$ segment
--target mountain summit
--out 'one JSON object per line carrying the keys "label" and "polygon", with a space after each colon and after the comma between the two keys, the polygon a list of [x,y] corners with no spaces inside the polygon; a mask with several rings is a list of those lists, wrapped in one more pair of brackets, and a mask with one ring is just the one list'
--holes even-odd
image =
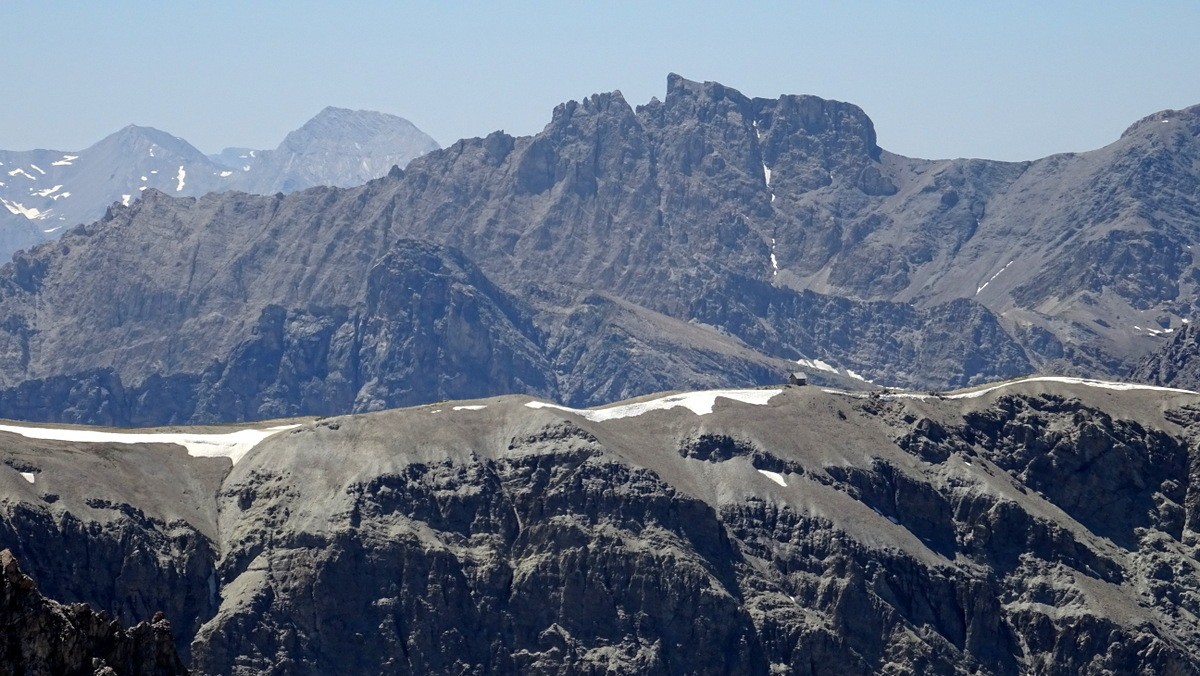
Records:
{"label": "mountain summit", "polygon": [[[327,107],[298,129],[290,132],[276,149],[238,156],[230,165],[230,169],[241,170],[238,189],[261,194],[291,191],[316,185],[352,187],[386,174],[392,166],[404,167],[414,158],[438,148],[437,142],[403,118],[378,112]],[[213,159],[227,158],[231,153],[226,151]]]}

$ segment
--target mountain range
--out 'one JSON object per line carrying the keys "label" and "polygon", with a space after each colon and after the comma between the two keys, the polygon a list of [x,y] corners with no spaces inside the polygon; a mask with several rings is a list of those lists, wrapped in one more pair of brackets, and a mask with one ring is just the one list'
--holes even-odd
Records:
{"label": "mountain range", "polygon": [[328,107],[291,134],[274,150],[230,149],[209,157],[179,137],[151,128],[130,125],[83,150],[65,152],[54,150],[0,151],[0,260],[8,261],[13,252],[56,237],[69,227],[97,220],[112,203],[131,204],[146,190],[155,189],[177,196],[195,196],[233,190],[266,194],[294,191],[318,185],[355,186],[385,174],[394,165],[404,166],[415,157],[438,148],[436,142],[401,117],[366,111],[355,111]]}
{"label": "mountain range", "polygon": [[666,389],[767,384],[798,367],[839,386],[945,389],[1038,371],[1121,378],[1179,329],[1197,301],[1193,247],[1200,175],[1200,108],[1162,112],[1138,122],[1105,149],[1022,163],[904,158],[879,148],[871,120],[856,106],[809,96],[751,99],[726,86],[670,76],[666,97],[634,109],[616,92],[559,105],[543,131],[525,138],[498,132],[435,151],[362,186],[262,196],[233,192],[182,199],[149,187],[137,203],[112,205],[104,217],[24,254],[0,272],[0,414],[16,418],[102,424],[177,424],[373,410],[439,400],[523,391],[576,405],[592,405]]}
{"label": "mountain range", "polygon": [[[1019,163],[904,158],[879,147],[871,120],[855,105],[807,96],[748,98],[727,86],[669,76],[665,97],[634,108],[617,91],[559,105],[539,134],[465,139],[401,164],[380,147],[403,132],[332,112],[270,153],[233,149],[211,159],[214,180],[259,176],[259,188],[185,196],[177,184],[147,185],[139,199],[111,201],[100,217],[18,253],[0,271],[0,418],[0,430],[0,674],[42,671],[229,674],[472,673],[839,674],[1200,673],[1199,524],[1200,344],[1193,324],[1200,274],[1190,250],[1200,242],[1200,106],[1148,116],[1104,149]],[[360,185],[283,190],[310,158],[335,173],[391,168]],[[329,149],[330,127],[367,141],[355,156]],[[138,151],[157,161],[170,142],[163,134]],[[815,387],[780,385],[796,369]]]}

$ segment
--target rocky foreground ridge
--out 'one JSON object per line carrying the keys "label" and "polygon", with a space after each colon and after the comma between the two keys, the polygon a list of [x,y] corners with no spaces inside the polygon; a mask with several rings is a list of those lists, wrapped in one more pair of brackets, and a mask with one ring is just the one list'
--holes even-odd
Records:
{"label": "rocky foreground ridge", "polygon": [[0,555],[0,644],[0,675],[77,675],[114,676],[155,675],[170,676],[188,674],[173,645],[169,622],[159,615],[151,622],[142,622],[127,630],[117,622],[81,603],[63,605],[41,596],[31,578],[22,572],[10,550],[1,550]]}
{"label": "rocky foreground ridge", "polygon": [[340,417],[295,419],[248,427],[166,428],[139,444],[125,432],[19,424],[0,427],[0,548],[10,548],[45,595],[65,601],[90,603],[127,622],[162,610],[172,621],[182,654],[197,674],[514,673],[1200,673],[1200,537],[1200,394],[1070,379],[1041,378],[951,394],[849,393],[815,388],[767,388],[655,395],[595,410],[570,409],[526,396],[509,396]]}

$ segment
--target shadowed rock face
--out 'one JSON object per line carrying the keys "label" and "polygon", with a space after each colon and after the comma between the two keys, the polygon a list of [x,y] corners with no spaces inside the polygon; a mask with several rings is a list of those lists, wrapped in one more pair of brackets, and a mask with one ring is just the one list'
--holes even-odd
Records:
{"label": "shadowed rock face", "polygon": [[150,622],[144,621],[128,629],[85,604],[64,605],[42,597],[31,578],[24,574],[10,551],[4,549],[0,554],[0,625],[4,638],[0,643],[0,674],[47,674],[108,676],[118,674],[175,675],[189,673],[176,653],[172,640],[170,623],[159,614]]}
{"label": "shadowed rock face", "polygon": [[[759,407],[719,397],[709,415],[678,408],[597,422],[569,411],[529,408],[525,397],[505,397],[309,421],[262,443],[230,470],[224,460],[189,458],[170,446],[84,445],[16,439],[1,453],[0,489],[9,525],[19,510],[44,516],[0,530],[0,547],[52,547],[70,537],[59,524],[75,518],[94,541],[89,570],[60,566],[44,556],[29,556],[30,575],[104,609],[117,602],[108,582],[138,557],[165,572],[193,555],[212,567],[212,577],[183,575],[155,588],[155,603],[189,612],[180,598],[213,599],[188,626],[191,664],[201,674],[381,672],[626,673],[1190,673],[1197,672],[1197,465],[1200,400],[1192,395],[1028,382],[966,399],[902,399],[789,388]],[[156,533],[197,534],[170,547]]]}

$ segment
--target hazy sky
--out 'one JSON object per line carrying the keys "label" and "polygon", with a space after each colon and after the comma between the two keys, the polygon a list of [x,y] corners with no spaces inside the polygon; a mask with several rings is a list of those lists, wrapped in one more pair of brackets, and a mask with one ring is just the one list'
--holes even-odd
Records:
{"label": "hazy sky", "polygon": [[93,2],[0,0],[3,104],[0,108],[0,149],[79,149],[130,123],[153,126],[185,138],[208,153],[233,145],[268,148],[327,105],[378,110],[405,116],[444,145],[500,128],[517,135],[540,131],[556,103],[618,88],[634,106],[663,95],[668,71],[696,80],[716,80],[754,97],[805,93],[857,103],[874,119],[881,147],[910,156],[1028,159],[1062,151],[1092,149],[1112,141],[1133,121],[1158,110],[1199,104],[1200,2],[1011,1],[997,2],[521,2]]}

